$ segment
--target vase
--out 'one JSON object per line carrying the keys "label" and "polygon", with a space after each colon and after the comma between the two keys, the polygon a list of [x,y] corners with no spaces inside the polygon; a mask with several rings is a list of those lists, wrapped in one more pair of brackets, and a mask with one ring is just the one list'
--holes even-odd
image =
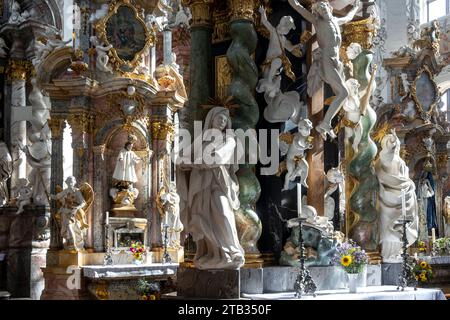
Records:
{"label": "vase", "polygon": [[137,265],[142,265],[143,261],[143,260],[138,259],[134,259],[134,264]]}
{"label": "vase", "polygon": [[357,292],[357,288],[359,273],[349,273],[347,274],[348,278],[348,284],[349,292],[351,293],[355,293]]}

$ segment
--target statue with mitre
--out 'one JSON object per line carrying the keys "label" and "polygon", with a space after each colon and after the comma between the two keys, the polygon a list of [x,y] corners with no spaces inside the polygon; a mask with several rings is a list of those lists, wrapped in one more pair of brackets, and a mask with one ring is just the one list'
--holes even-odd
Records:
{"label": "statue with mitre", "polygon": [[110,190],[110,195],[114,200],[113,210],[130,210],[135,211],[134,201],[139,196],[139,190],[133,186],[138,181],[136,171],[136,166],[142,159],[138,156],[132,150],[134,144],[137,139],[135,135],[129,135],[128,140],[125,144],[123,149],[119,153],[117,157],[114,173],[113,172],[114,186]]}

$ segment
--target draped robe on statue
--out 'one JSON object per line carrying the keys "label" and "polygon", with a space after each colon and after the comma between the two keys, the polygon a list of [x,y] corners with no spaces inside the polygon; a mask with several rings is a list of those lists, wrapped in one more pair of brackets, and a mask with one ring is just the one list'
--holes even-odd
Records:
{"label": "draped robe on statue", "polygon": [[406,233],[408,245],[412,245],[418,239],[418,206],[414,183],[409,177],[409,169],[399,155],[392,156],[384,148],[381,152],[380,157],[375,166],[380,187],[379,195],[380,211],[380,243],[382,248],[381,253],[384,262],[399,262],[402,246],[402,236],[403,228],[401,220],[403,219],[402,210],[402,190],[405,190],[406,210],[406,218],[411,220],[406,226]]}
{"label": "draped robe on statue", "polygon": [[129,151],[124,148],[120,152],[117,158],[114,174],[113,173],[113,178],[119,181],[125,181],[134,183],[138,181],[135,168],[136,164],[141,160],[133,151]]}
{"label": "draped robe on statue", "polygon": [[[203,148],[213,148],[217,161],[211,165],[204,164],[200,166],[193,166],[189,176],[189,182],[185,181],[186,175],[180,175],[181,179],[178,180],[178,189],[186,203],[182,205],[182,222],[186,227],[186,231],[190,233],[196,243],[197,247],[194,263],[197,269],[239,269],[244,263],[244,251],[239,242],[234,213],[240,206],[238,195],[239,187],[235,173],[236,168],[230,164],[233,159],[236,143],[234,135],[228,134],[221,142],[211,141],[203,142]],[[227,108],[216,107],[209,112],[205,121],[204,130],[210,129],[215,116],[223,112],[229,117]],[[228,120],[227,128],[231,128],[231,121]],[[202,156],[198,154],[196,158]]]}

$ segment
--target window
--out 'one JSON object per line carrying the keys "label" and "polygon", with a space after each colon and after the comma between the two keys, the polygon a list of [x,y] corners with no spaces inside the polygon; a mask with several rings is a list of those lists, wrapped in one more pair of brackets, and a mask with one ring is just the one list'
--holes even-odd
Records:
{"label": "window", "polygon": [[426,0],[426,6],[427,22],[433,21],[434,20],[446,15],[450,13],[450,0]]}
{"label": "window", "polygon": [[439,106],[440,108],[439,112],[440,111],[446,114],[446,117],[447,121],[450,121],[450,108],[449,110],[450,104],[450,90],[447,90],[441,97],[441,101]]}

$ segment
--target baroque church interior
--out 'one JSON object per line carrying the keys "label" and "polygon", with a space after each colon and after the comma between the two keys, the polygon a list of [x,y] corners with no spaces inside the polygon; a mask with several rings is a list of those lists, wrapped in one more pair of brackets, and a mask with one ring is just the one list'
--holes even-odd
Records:
{"label": "baroque church interior", "polygon": [[287,300],[447,300],[450,293],[450,0],[0,0],[0,267],[0,300],[179,300],[194,299]]}

